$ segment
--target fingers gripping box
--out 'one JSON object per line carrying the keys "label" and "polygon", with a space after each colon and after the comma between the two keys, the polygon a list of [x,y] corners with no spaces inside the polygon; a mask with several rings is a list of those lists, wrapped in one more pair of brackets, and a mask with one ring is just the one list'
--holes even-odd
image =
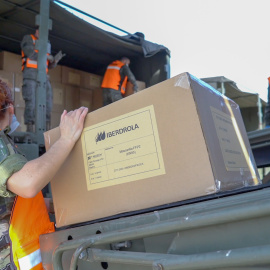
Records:
{"label": "fingers gripping box", "polygon": [[[203,196],[213,193],[231,190],[259,184],[260,182],[238,105],[195,77],[186,72],[175,77],[88,114],[86,118],[82,135],[69,156],[51,183],[57,227],[85,222],[180,201]],[[45,133],[46,150],[60,137],[59,127]]]}

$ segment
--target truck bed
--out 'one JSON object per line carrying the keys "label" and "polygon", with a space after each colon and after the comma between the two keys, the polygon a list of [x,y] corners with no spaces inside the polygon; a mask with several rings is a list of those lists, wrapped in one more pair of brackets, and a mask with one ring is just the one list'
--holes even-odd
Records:
{"label": "truck bed", "polygon": [[270,219],[270,189],[268,185],[261,185],[256,187],[213,195],[150,209],[135,213],[127,213],[121,216],[110,217],[106,220],[93,221],[88,224],[79,224],[73,228],[63,228],[54,233],[40,236],[40,241],[43,264],[46,270],[53,269],[97,269],[210,269],[270,269],[270,235],[269,231]]}

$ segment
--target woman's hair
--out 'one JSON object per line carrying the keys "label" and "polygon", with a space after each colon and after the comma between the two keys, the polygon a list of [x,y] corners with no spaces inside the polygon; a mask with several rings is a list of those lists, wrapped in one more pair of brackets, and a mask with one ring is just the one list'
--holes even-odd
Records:
{"label": "woman's hair", "polygon": [[14,104],[12,94],[11,88],[9,87],[7,83],[5,83],[0,77],[0,111],[2,112],[6,111],[5,110],[9,104]]}

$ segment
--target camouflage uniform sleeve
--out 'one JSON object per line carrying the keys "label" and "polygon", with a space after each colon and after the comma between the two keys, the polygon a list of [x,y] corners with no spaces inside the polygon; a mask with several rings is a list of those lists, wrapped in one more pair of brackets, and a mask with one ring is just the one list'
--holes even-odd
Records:
{"label": "camouflage uniform sleeve", "polygon": [[15,153],[13,149],[12,148],[11,144],[6,145],[3,139],[1,137],[0,139],[0,196],[3,197],[11,197],[15,196],[15,194],[8,190],[6,185],[8,180],[14,173],[18,171],[25,165],[27,161],[25,157],[19,153]]}
{"label": "camouflage uniform sleeve", "polygon": [[35,51],[35,49],[32,38],[30,35],[26,35],[23,38],[22,42],[21,40],[21,48],[24,53],[26,57],[28,57],[33,60],[37,60],[38,56],[38,55]]}
{"label": "camouflage uniform sleeve", "polygon": [[120,72],[121,74],[121,78],[123,75],[123,77],[127,76],[129,81],[132,83],[134,92],[137,92],[138,90],[138,88],[135,76],[134,75],[131,71],[129,67],[126,65],[125,65],[121,68]]}

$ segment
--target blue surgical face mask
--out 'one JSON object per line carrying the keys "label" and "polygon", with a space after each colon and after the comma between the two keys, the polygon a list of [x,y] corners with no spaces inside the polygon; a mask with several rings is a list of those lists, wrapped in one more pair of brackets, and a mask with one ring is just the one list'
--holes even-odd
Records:
{"label": "blue surgical face mask", "polygon": [[20,125],[20,124],[17,119],[15,115],[16,114],[13,114],[12,119],[12,121],[10,125],[10,132],[8,133],[9,135],[13,133]]}

